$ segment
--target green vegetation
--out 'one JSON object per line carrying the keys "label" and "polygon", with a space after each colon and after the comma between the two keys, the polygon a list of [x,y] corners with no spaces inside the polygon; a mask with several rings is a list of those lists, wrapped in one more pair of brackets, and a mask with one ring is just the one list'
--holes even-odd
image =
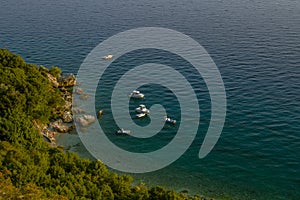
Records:
{"label": "green vegetation", "polygon": [[149,188],[143,184],[139,185],[133,185],[132,177],[125,175],[118,175],[109,171],[100,161],[95,161],[79,158],[76,154],[70,153],[66,153],[59,149],[51,147],[43,141],[42,137],[34,127],[33,121],[44,123],[48,123],[58,110],[63,109],[64,102],[61,98],[59,92],[50,82],[47,78],[47,72],[57,77],[61,72],[59,68],[54,67],[49,70],[45,68],[30,64],[26,64],[22,58],[4,49],[0,49],[0,95],[1,99],[0,104],[0,199],[123,199],[154,199],[201,199],[198,197],[192,197],[159,187]]}
{"label": "green vegetation", "polygon": [[61,73],[62,73],[61,69],[56,66],[51,66],[53,67],[50,67],[49,73],[53,76],[57,78],[60,77]]}

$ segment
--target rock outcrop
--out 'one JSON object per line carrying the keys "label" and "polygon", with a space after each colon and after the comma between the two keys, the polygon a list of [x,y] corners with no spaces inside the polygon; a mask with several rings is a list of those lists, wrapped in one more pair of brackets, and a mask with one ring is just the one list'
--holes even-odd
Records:
{"label": "rock outcrop", "polygon": [[70,87],[75,86],[76,82],[76,79],[74,75],[72,74],[68,74],[70,75],[65,75],[58,78],[59,87]]}
{"label": "rock outcrop", "polygon": [[57,80],[57,78],[52,75],[48,73],[46,75],[48,80],[52,83],[52,84],[56,89],[59,85],[59,84]]}
{"label": "rock outcrop", "polygon": [[[95,117],[91,115],[85,114],[85,110],[80,108],[76,108],[76,106],[73,102],[72,93],[73,89],[72,87],[76,85],[77,87],[75,76],[71,74],[63,76],[61,75],[57,76],[57,78],[45,70],[45,74],[48,79],[52,84],[54,88],[59,88],[61,98],[66,102],[63,107],[55,113],[57,114],[56,118],[51,121],[49,125],[40,125],[36,123],[36,127],[44,137],[46,141],[50,142],[56,146],[54,142],[55,140],[55,135],[59,133],[70,133],[74,132],[75,128],[74,121],[79,125],[81,129],[85,129],[91,124],[95,122]],[[83,100],[89,98],[89,95],[84,93],[83,88],[75,88],[74,94],[80,95],[80,99]],[[103,110],[98,112],[98,118],[103,114]],[[81,116],[77,116],[75,120],[73,114]]]}
{"label": "rock outcrop", "polygon": [[73,122],[72,105],[72,92],[71,94],[72,89],[71,87],[75,86],[76,82],[76,78],[73,74],[65,75],[64,76],[60,75],[56,77],[49,73],[48,69],[44,68],[46,69],[43,70],[46,77],[52,84],[54,88],[58,88],[60,91],[61,97],[65,102],[63,108],[58,109],[56,113],[57,114],[56,119],[52,119],[52,120],[49,125],[43,124],[39,124],[35,121],[35,126],[38,131],[42,134],[45,140],[46,141],[51,142],[52,145],[55,146],[55,135],[59,133],[70,133],[74,131],[75,127]]}

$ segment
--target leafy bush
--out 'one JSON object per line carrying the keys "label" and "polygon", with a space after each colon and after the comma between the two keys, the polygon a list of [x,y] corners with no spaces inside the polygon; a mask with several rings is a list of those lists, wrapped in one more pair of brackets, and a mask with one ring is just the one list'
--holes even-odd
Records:
{"label": "leafy bush", "polygon": [[62,72],[60,68],[56,66],[51,66],[53,67],[50,67],[49,73],[53,76],[57,78],[60,77],[60,76]]}

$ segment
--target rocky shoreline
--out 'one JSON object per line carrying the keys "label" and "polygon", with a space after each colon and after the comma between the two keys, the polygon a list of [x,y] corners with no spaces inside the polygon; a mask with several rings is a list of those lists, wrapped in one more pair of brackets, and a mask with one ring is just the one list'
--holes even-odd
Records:
{"label": "rocky shoreline", "polygon": [[73,116],[72,111],[72,94],[73,88],[76,84],[76,79],[75,75],[71,74],[65,75],[61,75],[61,74],[56,77],[49,73],[48,69],[44,69],[46,77],[51,83],[54,88],[59,90],[61,98],[64,102],[63,108],[57,110],[55,118],[50,119],[50,124],[41,124],[36,121],[34,121],[35,128],[44,136],[45,141],[49,142],[52,146],[56,147],[55,135],[59,133],[76,133],[75,128]]}
{"label": "rocky shoreline", "polygon": [[[75,122],[82,128],[88,126],[95,121],[95,117],[91,115],[86,114],[84,110],[79,108],[71,108],[76,106],[72,104],[73,99],[72,95],[74,86],[80,86],[76,81],[76,77],[72,74],[62,75],[61,73],[56,76],[52,75],[49,70],[41,66],[47,79],[49,80],[52,85],[54,89],[58,89],[64,105],[63,108],[57,109],[55,112],[57,113],[50,119],[50,123],[46,124],[41,124],[36,121],[34,121],[35,128],[42,134],[45,140],[52,145],[50,146],[64,148],[61,146],[57,146],[55,137],[57,134],[64,133],[72,134],[76,133]],[[76,87],[74,91],[75,94],[80,96],[81,101],[90,97],[86,94],[85,94],[82,88]],[[98,118],[102,116],[104,110],[100,110],[97,115]],[[73,115],[73,112],[75,116],[76,114],[76,119]]]}

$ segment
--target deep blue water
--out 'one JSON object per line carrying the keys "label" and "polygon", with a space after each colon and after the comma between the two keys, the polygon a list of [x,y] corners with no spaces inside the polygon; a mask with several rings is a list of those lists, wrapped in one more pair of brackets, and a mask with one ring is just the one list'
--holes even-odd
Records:
{"label": "deep blue water", "polygon": [[[48,66],[58,65],[67,73],[76,73],[87,54],[97,45],[105,39],[122,31],[139,27],[150,26],[170,28],[181,32],[191,37],[204,46],[220,70],[226,89],[228,107],[226,121],[221,137],[213,150],[206,158],[199,160],[197,156],[210,115],[208,96],[204,86],[200,82],[201,93],[198,92],[203,119],[196,139],[189,149],[180,159],[170,166],[157,172],[135,175],[138,179],[150,184],[159,184],[178,190],[187,189],[192,193],[222,196],[230,196],[237,199],[300,199],[300,59],[300,2],[296,0],[279,0],[207,1],[177,1],[165,0],[145,1],[89,0],[85,1],[73,0],[50,1],[38,0],[6,1],[0,0],[0,48],[5,48],[24,57],[27,62]],[[136,64],[138,60],[127,58],[116,63],[126,69],[129,61]],[[62,142],[72,144],[79,139],[75,136],[70,136]],[[144,52],[149,60],[159,60],[155,54]],[[72,149],[86,156],[82,149],[76,146]],[[146,151],[149,146],[140,145],[141,151]],[[151,93],[151,88],[145,86],[144,91]],[[101,100],[100,91],[96,99]],[[149,104],[156,100],[149,99]],[[136,105],[132,101],[131,108]]]}

